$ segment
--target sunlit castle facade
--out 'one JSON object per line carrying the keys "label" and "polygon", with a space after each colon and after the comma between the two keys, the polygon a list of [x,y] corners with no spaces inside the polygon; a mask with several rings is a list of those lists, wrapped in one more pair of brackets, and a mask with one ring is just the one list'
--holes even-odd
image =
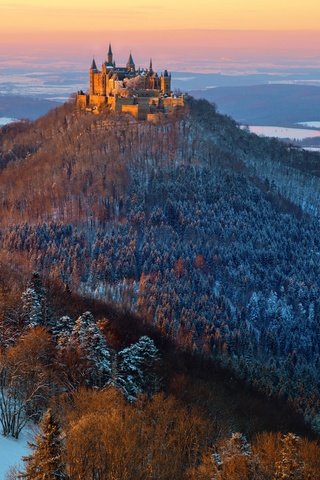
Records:
{"label": "sunlit castle facade", "polygon": [[107,59],[102,65],[101,72],[97,67],[95,59],[93,59],[89,74],[90,80],[89,93],[79,92],[77,96],[77,105],[82,109],[96,113],[100,113],[105,108],[120,113],[129,113],[138,119],[148,119],[152,120],[152,115],[169,112],[177,107],[185,105],[183,97],[173,95],[171,89],[171,76],[166,69],[160,76],[153,70],[152,59],[147,69],[136,68],[131,52],[126,66],[118,67],[114,59],[111,45],[109,45]]}

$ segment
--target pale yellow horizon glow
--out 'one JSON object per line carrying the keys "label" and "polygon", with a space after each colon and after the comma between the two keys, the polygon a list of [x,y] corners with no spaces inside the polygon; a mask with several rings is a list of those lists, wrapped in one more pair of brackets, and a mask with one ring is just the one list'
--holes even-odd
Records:
{"label": "pale yellow horizon glow", "polygon": [[82,0],[0,0],[1,16],[0,22],[2,33],[16,33],[20,35],[24,33],[63,32],[90,32],[106,30],[113,31],[122,30],[136,30],[141,31],[148,30],[193,29],[204,30],[208,29],[231,30],[319,30],[320,4],[319,0],[263,0],[165,0],[149,2],[145,0],[122,0],[110,3],[105,0],[92,0],[91,2]]}

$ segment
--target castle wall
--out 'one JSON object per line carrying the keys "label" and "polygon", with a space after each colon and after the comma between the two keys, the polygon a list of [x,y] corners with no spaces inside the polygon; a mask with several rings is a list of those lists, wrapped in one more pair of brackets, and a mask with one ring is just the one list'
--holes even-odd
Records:
{"label": "castle wall", "polygon": [[140,104],[139,105],[147,107],[149,104],[149,99],[150,101],[149,97],[136,97],[135,99],[136,103]]}
{"label": "castle wall", "polygon": [[85,94],[78,94],[77,97],[77,106],[82,109],[83,109],[87,108],[88,104],[88,96]]}
{"label": "castle wall", "polygon": [[164,94],[169,95],[171,91],[171,77],[167,76],[161,76],[160,81],[161,88],[161,92]]}
{"label": "castle wall", "polygon": [[155,98],[160,96],[160,91],[158,90],[151,89],[143,90],[139,89],[141,90],[135,90],[133,91],[134,95],[135,95],[140,98],[147,98],[145,99]]}
{"label": "castle wall", "polygon": [[131,114],[134,118],[139,119],[139,105],[122,105],[121,109],[122,113],[127,113]]}
{"label": "castle wall", "polygon": [[145,120],[147,117],[149,111],[148,106],[149,105],[138,104],[134,104],[136,105],[122,105],[121,109],[122,113],[128,113],[138,120]]}
{"label": "castle wall", "polygon": [[113,91],[113,90],[117,88],[117,81],[112,78],[108,78],[108,76],[105,77],[106,85],[106,95],[110,95]]}
{"label": "castle wall", "polygon": [[159,107],[160,103],[160,98],[158,97],[152,97],[148,99],[149,101],[149,106],[152,107],[152,106],[156,108]]}
{"label": "castle wall", "polygon": [[116,97],[107,97],[107,101],[109,106],[111,110],[119,114],[122,110],[122,106],[127,105],[133,105],[135,101],[135,99],[131,97],[126,98],[118,97],[114,96]]}
{"label": "castle wall", "polygon": [[105,92],[103,88],[103,81],[102,74],[100,73],[94,73],[93,78],[93,91],[94,95],[105,95]]}
{"label": "castle wall", "polygon": [[89,98],[89,102],[90,106],[94,106],[98,107],[107,103],[107,97],[102,95],[90,95]]}
{"label": "castle wall", "polygon": [[169,98],[165,98],[162,100],[165,110],[169,111],[178,107],[184,107],[185,103],[184,98],[182,97],[176,97],[178,98],[171,97],[167,97]]}

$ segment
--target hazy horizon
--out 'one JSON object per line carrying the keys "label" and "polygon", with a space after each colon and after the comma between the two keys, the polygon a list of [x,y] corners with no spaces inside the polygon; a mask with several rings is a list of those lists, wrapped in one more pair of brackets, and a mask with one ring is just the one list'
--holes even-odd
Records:
{"label": "hazy horizon", "polygon": [[131,50],[137,65],[147,65],[151,56],[154,60],[155,66],[161,69],[166,67],[176,71],[203,72],[217,73],[222,71],[241,72],[252,72],[262,69],[266,70],[282,68],[289,70],[320,69],[320,31],[272,31],[216,30],[167,30],[130,32],[126,31],[111,31],[107,28],[104,32],[59,33],[52,32],[46,34],[43,41],[39,41],[39,33],[29,34],[21,40],[16,34],[0,32],[0,70],[14,70],[27,67],[42,70],[49,66],[56,69],[85,70],[94,55],[98,64],[105,60],[108,43],[112,42],[115,58],[119,64],[125,63]]}

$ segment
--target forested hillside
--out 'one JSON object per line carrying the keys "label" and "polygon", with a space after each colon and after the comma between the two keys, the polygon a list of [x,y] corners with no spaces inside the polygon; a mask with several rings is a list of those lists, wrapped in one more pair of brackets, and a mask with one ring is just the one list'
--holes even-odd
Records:
{"label": "forested hillside", "polygon": [[[21,276],[14,273],[11,268],[1,265],[0,291],[1,297],[0,410],[0,432],[6,436],[17,438],[30,422],[41,422],[29,455],[24,458],[26,469],[12,467],[5,480],[41,480],[44,475],[71,480],[82,478],[90,480],[126,479],[183,480],[215,479],[225,480],[274,479],[274,474],[283,475],[298,471],[301,479],[315,478],[320,466],[320,447],[298,416],[282,402],[258,394],[231,376],[229,371],[202,356],[179,349],[153,326],[127,312],[118,311],[102,302],[83,298],[50,282],[44,287],[38,274],[34,273],[22,292]],[[291,431],[306,435],[310,439],[295,435]]]}
{"label": "forested hillside", "polygon": [[[262,139],[239,128],[232,119],[218,114],[209,103],[189,98],[186,110],[156,124],[137,122],[130,117],[108,114],[93,117],[76,111],[71,102],[33,123],[13,124],[2,129],[0,136],[0,242],[2,263],[10,265],[10,279],[16,275],[21,284],[34,269],[60,290],[113,304],[135,316],[152,337],[153,331],[186,353],[200,355],[237,379],[246,382],[267,396],[288,401],[315,431],[320,432],[320,331],[319,327],[320,299],[320,162],[319,155],[288,147],[275,140]],[[63,380],[63,384],[97,387],[110,384],[119,389],[130,402],[134,402],[141,392],[150,395],[158,389],[158,376],[146,379],[144,373],[151,355],[156,363],[158,353],[152,340],[143,333],[118,342],[119,333],[105,334],[108,324],[98,324],[89,313],[77,312],[78,320],[65,308],[60,317],[45,308],[40,287],[33,283],[25,291],[19,313],[15,306],[20,293],[9,286],[10,295],[3,288],[1,320],[3,348],[16,358],[16,342],[23,341],[25,328],[46,328],[50,333],[42,333],[45,343],[54,342],[54,364],[69,366],[73,376]],[[199,433],[197,450],[188,452],[188,478],[211,478],[210,454],[205,454],[202,477],[196,459],[211,443]],[[146,353],[137,377],[132,376],[131,357],[136,359],[141,349]],[[84,413],[81,409],[73,414],[65,407],[65,423],[79,420]],[[73,368],[80,352],[84,352],[80,370]],[[88,349],[92,342],[99,354],[93,359]],[[297,450],[296,439],[289,437],[283,440]],[[113,415],[124,417],[121,401]],[[100,399],[89,398],[98,410]],[[234,440],[241,450],[242,440],[236,436]],[[278,449],[281,439],[270,441]],[[149,478],[168,478],[155,474]],[[75,449],[69,458],[79,455]],[[139,410],[125,415],[139,415]],[[90,340],[84,336],[90,330]]]}

